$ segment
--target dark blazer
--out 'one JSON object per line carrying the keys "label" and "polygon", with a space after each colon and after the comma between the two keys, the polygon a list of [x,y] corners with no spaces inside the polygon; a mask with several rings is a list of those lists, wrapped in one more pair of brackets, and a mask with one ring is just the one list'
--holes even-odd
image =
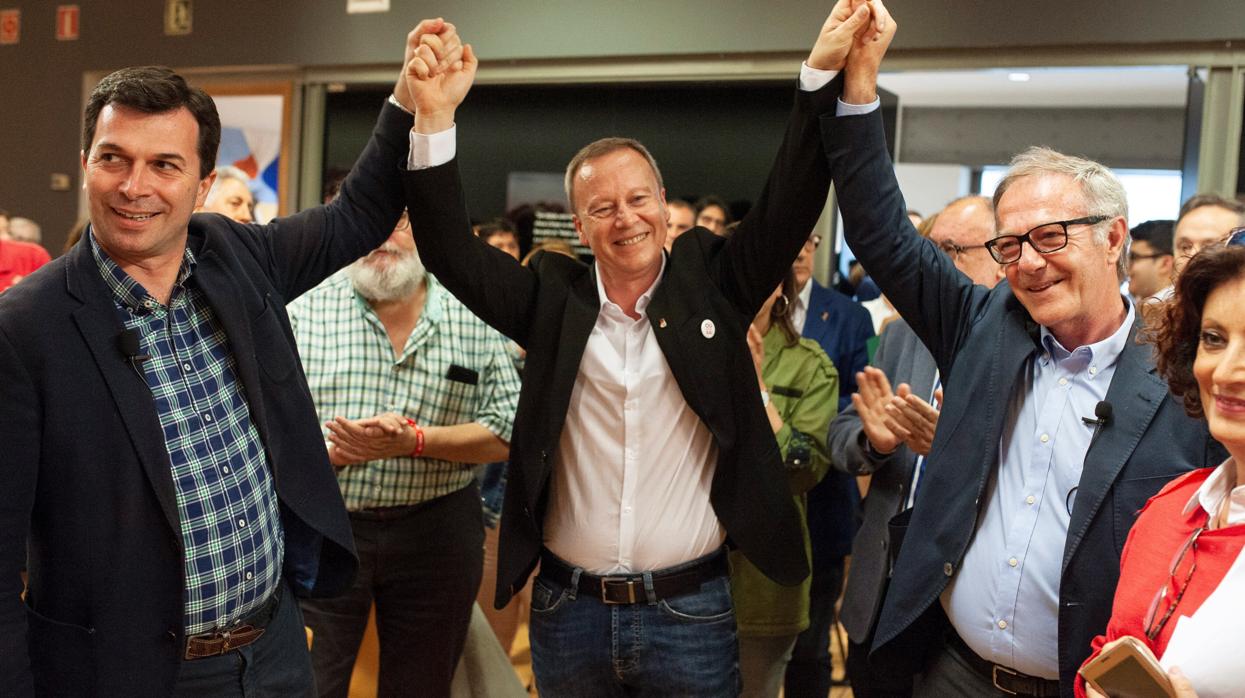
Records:
{"label": "dark blazer", "polygon": [[[871,475],[870,487],[862,503],[863,520],[851,548],[852,563],[841,607],[840,620],[854,643],[863,644],[869,637],[877,618],[890,573],[890,541],[888,521],[901,511],[908,496],[916,454],[903,444],[890,454],[880,455],[870,448],[855,407],[850,405],[830,424],[828,442],[833,467],[851,475]],[[908,383],[914,394],[926,398],[932,391],[936,370],[933,357],[903,320],[895,320],[883,330],[872,364],[883,371],[896,389],[900,383]]]}
{"label": "dark blazer", "polygon": [[[838,407],[840,413],[851,405],[851,395],[857,391],[855,374],[868,364],[868,341],[874,334],[871,317],[865,308],[837,291],[825,288],[810,278],[812,287],[803,336],[818,342],[839,371],[841,389]],[[859,502],[858,488],[853,478],[833,469],[808,494],[808,520],[814,570],[823,570],[839,563],[850,550],[856,527],[856,513]]]}
{"label": "dark blazer", "polygon": [[[4,492],[0,513],[0,678],[6,695],[168,695],[176,679],[183,642],[183,543],[168,455],[150,390],[121,354],[117,339],[123,328],[86,240],[0,298],[0,439]],[[357,569],[350,528],[290,330],[284,305],[342,266],[380,245],[391,232],[403,206],[397,168],[405,163],[410,117],[386,106],[371,140],[337,202],[258,226],[242,226],[213,213],[192,216],[187,237],[198,263],[189,281],[202,290],[225,331],[253,421],[264,444],[279,500],[285,537],[284,577],[299,596],[326,596],[347,588]],[[29,536],[29,590],[23,606],[19,571],[26,563]]]}
{"label": "dark blazer", "polygon": [[[1039,328],[1005,281],[991,290],[973,285],[933,243],[914,234],[887,154],[879,112],[868,115],[823,119],[823,139],[843,214],[847,241],[888,297],[932,353],[941,372],[946,395],[918,503],[894,571],[875,636],[875,656],[915,670],[945,621],[938,597],[957,570],[974,532],[988,480],[995,467],[1009,399],[1028,359],[1039,347]],[[1168,480],[1188,470],[1219,463],[1225,452],[1211,440],[1204,421],[1190,419],[1155,372],[1149,348],[1135,342],[1136,324],[1120,357],[1106,398],[1114,407],[1113,422],[1103,429],[1088,450],[1065,545],[1060,584],[1058,653],[1063,694],[1072,695],[1075,671],[1090,652],[1090,640],[1105,629],[1118,576],[1120,552],[1138,510]]]}
{"label": "dark blazer", "polygon": [[[832,113],[838,89],[828,86],[814,93],[798,92],[782,146],[761,197],[730,240],[697,228],[675,241],[662,278],[646,313],[661,349],[690,407],[709,428],[720,451],[709,497],[730,538],[768,577],[789,585],[803,580],[808,568],[798,515],[785,484],[779,452],[756,388],[756,374],[746,342],[746,331],[757,310],[787,272],[819,215],[829,184],[826,163],[819,153],[818,115]],[[416,240],[426,267],[480,317],[528,350],[511,448],[511,467],[503,509],[496,603],[500,607],[524,585],[539,556],[550,473],[584,348],[598,315],[599,301],[592,267],[559,255],[537,255],[526,268],[472,235],[455,162],[405,175]],[[711,339],[702,335],[701,322],[712,319],[718,331]]]}

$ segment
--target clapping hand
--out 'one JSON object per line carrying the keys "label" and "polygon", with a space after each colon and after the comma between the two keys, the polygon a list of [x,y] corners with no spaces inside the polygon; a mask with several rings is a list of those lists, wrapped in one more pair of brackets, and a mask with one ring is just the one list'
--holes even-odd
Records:
{"label": "clapping hand", "polygon": [[385,413],[368,418],[351,420],[340,416],[326,423],[328,451],[332,465],[341,466],[407,455],[414,449],[414,431],[402,416],[392,413]]}
{"label": "clapping hand", "polygon": [[[896,391],[892,391],[888,378],[881,370],[874,367],[866,367],[864,371],[857,373],[858,392],[852,395],[852,402],[861,420],[863,430],[873,449],[880,453],[887,454],[892,452],[903,442],[914,452],[923,455],[928,454],[936,427],[939,413],[938,408],[912,393],[909,384],[901,383]],[[941,404],[942,392],[940,388],[935,393],[935,402]]]}

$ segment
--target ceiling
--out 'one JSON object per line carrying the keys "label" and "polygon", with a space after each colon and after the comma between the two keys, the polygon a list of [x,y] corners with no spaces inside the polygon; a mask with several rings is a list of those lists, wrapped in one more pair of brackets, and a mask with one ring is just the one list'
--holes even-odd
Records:
{"label": "ceiling", "polygon": [[[1022,68],[979,70],[916,71],[885,73],[878,78],[882,87],[899,95],[901,106],[911,107],[1183,107],[1186,101],[1187,66],[1142,66],[1138,67]],[[1021,81],[1015,74],[1028,75],[1028,81]]]}

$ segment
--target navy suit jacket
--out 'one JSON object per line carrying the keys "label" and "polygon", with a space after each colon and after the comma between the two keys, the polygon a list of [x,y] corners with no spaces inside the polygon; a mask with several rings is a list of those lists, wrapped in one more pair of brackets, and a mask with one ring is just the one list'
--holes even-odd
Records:
{"label": "navy suit jacket", "polygon": [[[946,622],[938,598],[958,569],[975,530],[987,482],[998,465],[998,451],[1010,398],[1024,374],[1022,368],[1039,347],[1039,328],[1005,281],[991,290],[972,284],[932,242],[917,235],[910,224],[887,151],[879,111],[867,115],[823,118],[823,140],[843,214],[847,241],[888,297],[931,352],[939,368],[946,395],[918,503],[895,568],[875,636],[874,657],[914,671]],[[1059,586],[1058,653],[1062,694],[1072,696],[1075,671],[1089,654],[1091,638],[1105,630],[1119,573],[1119,555],[1138,511],[1167,481],[1186,471],[1219,463],[1225,452],[1210,438],[1204,421],[1190,419],[1155,372],[1150,348],[1135,342],[1136,324],[1120,357],[1106,399],[1114,406],[1114,420],[1099,433],[1087,453],[1066,539]]]}
{"label": "navy suit jacket", "polygon": [[[120,351],[117,338],[124,328],[86,240],[0,297],[0,460],[5,492],[0,508],[0,683],[8,696],[168,695],[173,688],[184,647],[183,542],[169,459],[151,392]],[[336,202],[259,226],[240,225],[214,213],[193,215],[186,240],[199,262],[189,281],[204,293],[225,332],[253,421],[264,444],[279,500],[285,539],[284,577],[299,596],[326,596],[348,588],[357,568],[350,527],[298,357],[284,305],[341,267],[384,242],[401,213],[402,195],[397,170],[407,158],[410,117],[387,105],[368,146]],[[29,540],[29,590],[23,604],[20,570],[26,565]]]}
{"label": "navy suit jacket", "polygon": [[[838,409],[840,413],[851,405],[851,395],[857,391],[855,374],[864,369],[868,362],[868,341],[874,334],[870,313],[865,308],[837,291],[823,287],[811,278],[812,287],[803,336],[818,342],[838,370],[840,379],[840,395]],[[829,472],[808,494],[808,523],[813,556],[814,570],[827,569],[849,553],[856,528],[856,512],[859,501],[859,491],[853,478],[836,469]]]}
{"label": "navy suit jacket", "polygon": [[[824,158],[819,155],[818,115],[832,113],[839,88],[829,86],[815,92],[798,92],[779,153],[760,198],[732,237],[724,240],[699,227],[676,239],[645,316],[688,405],[710,430],[719,449],[710,492],[712,506],[732,542],[767,576],[789,586],[800,582],[809,572],[798,513],[786,484],[778,448],[761,402],[745,334],[757,311],[788,270],[817,219],[830,183]],[[415,237],[426,267],[479,317],[527,349],[523,386],[515,418],[500,538],[496,604],[500,608],[525,584],[542,548],[542,528],[555,455],[586,343],[597,319],[600,305],[593,268],[557,254],[538,254],[526,268],[471,234],[455,161],[407,174],[407,190]],[[702,332],[702,322],[713,321],[717,333]]]}

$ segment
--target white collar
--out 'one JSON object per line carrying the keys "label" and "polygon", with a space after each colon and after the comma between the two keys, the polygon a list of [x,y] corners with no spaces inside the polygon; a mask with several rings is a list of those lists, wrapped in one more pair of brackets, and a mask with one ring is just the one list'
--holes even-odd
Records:
{"label": "white collar", "polygon": [[1229,509],[1225,523],[1228,526],[1245,523],[1245,484],[1235,483],[1236,466],[1233,458],[1229,458],[1211,473],[1197,490],[1190,497],[1183,511],[1185,515],[1191,514],[1199,505],[1207,513],[1212,522],[1216,519],[1224,503],[1228,503]]}
{"label": "white collar", "polygon": [[806,282],[803,289],[798,292],[796,302],[797,306],[806,310],[809,308],[811,301],[811,294],[815,281],[810,277]]}
{"label": "white collar", "polygon": [[[662,280],[667,263],[667,253],[663,251],[661,268],[655,280],[637,300],[635,310],[642,318],[654,292]],[[603,311],[608,305],[622,313],[622,308],[609,299],[603,285],[600,272],[599,261],[594,261],[594,273],[600,304]]]}

